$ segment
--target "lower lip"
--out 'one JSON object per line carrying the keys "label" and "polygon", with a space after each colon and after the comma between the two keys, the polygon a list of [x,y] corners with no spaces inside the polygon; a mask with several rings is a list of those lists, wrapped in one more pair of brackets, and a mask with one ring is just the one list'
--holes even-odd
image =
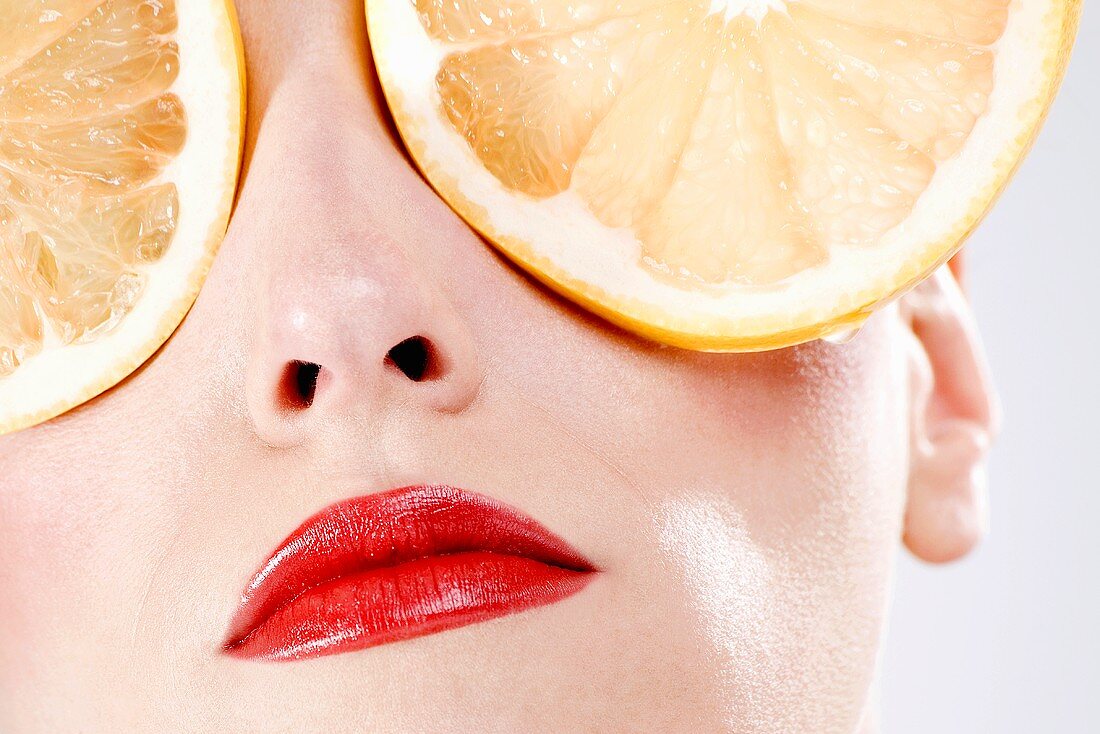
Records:
{"label": "lower lip", "polygon": [[451,629],[559,601],[581,590],[592,579],[589,573],[549,565],[527,558],[483,552],[471,552],[427,557],[330,581],[312,589],[282,608],[248,636],[227,650],[229,654],[243,658],[267,660],[293,660],[357,650]]}

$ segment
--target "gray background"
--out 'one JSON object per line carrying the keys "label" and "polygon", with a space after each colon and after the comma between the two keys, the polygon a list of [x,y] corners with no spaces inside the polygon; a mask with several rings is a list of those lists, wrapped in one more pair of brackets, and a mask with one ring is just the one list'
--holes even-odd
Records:
{"label": "gray background", "polygon": [[996,208],[970,241],[969,286],[1005,409],[1004,429],[991,461],[992,534],[975,554],[954,566],[930,567],[905,557],[900,566],[882,676],[883,734],[1100,734],[1100,471],[1100,219],[1100,11],[1087,7],[1065,84],[1036,146]]}

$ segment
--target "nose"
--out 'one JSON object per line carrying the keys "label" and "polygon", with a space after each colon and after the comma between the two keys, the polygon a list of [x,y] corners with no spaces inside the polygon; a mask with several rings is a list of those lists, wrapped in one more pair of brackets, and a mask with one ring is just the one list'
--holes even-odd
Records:
{"label": "nose", "polygon": [[[481,367],[471,330],[446,295],[440,263],[447,260],[424,227],[409,226],[409,208],[432,195],[388,140],[353,123],[327,120],[324,129],[304,128],[297,113],[294,126],[279,126],[276,110],[268,110],[254,150],[248,176],[234,220],[239,230],[230,234],[249,241],[255,321],[246,379],[246,398],[256,432],[269,444],[285,447],[300,444],[343,423],[389,411],[406,410],[444,414],[462,411],[474,400],[481,382]],[[290,140],[281,129],[294,130]]]}

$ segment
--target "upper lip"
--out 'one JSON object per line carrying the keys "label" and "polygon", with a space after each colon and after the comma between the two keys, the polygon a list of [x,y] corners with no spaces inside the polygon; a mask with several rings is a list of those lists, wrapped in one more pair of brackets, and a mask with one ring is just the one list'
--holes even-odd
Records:
{"label": "upper lip", "polygon": [[484,495],[441,485],[419,485],[340,501],[318,512],[288,536],[246,586],[224,643],[225,650],[236,648],[276,612],[316,586],[341,577],[397,565],[421,558],[478,551],[527,558],[552,566],[584,573],[597,569],[574,548],[529,517]]}

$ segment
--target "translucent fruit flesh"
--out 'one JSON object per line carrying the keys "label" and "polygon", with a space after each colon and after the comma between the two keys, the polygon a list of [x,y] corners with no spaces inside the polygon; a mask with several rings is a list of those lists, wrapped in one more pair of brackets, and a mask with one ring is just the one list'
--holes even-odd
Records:
{"label": "translucent fruit flesh", "polygon": [[49,338],[62,345],[91,341],[119,326],[141,296],[147,281],[143,269],[160,259],[171,245],[180,212],[175,184],[155,181],[184,146],[187,128],[184,106],[169,90],[179,71],[179,52],[172,38],[177,22],[174,0],[37,0],[0,5],[0,129],[0,378],[11,374],[44,348]]}
{"label": "translucent fruit flesh", "polygon": [[421,26],[446,50],[436,80],[443,116],[490,172],[513,193],[539,199],[574,193],[606,227],[629,228],[640,244],[643,265],[687,289],[715,284],[769,285],[827,261],[834,247],[868,247],[908,217],[938,168],[960,150],[987,107],[993,89],[994,45],[1007,27],[1009,0],[791,0],[787,2],[616,0],[416,0]]}

